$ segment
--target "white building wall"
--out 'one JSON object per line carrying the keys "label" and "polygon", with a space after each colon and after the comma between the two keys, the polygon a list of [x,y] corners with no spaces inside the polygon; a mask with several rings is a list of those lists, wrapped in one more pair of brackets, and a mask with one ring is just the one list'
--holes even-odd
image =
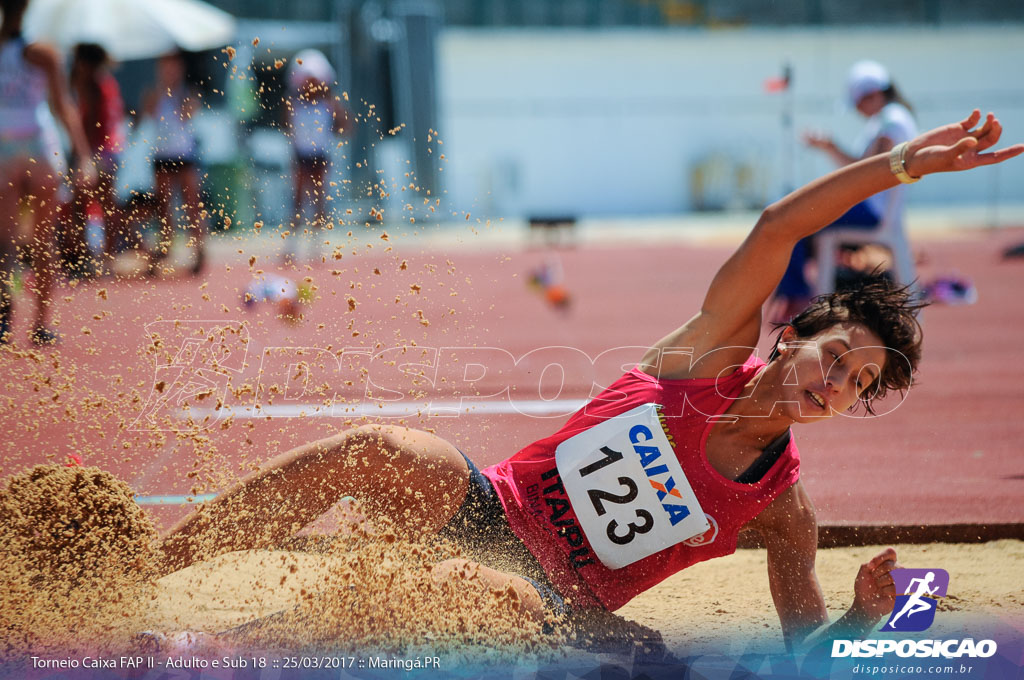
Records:
{"label": "white building wall", "polygon": [[[443,176],[452,208],[493,215],[568,214],[580,215],[665,214],[691,210],[699,204],[692,185],[694,166],[704,162],[706,200],[736,206],[772,199],[794,181],[802,183],[831,169],[824,155],[786,142],[781,119],[787,96],[763,92],[764,80],[780,74],[784,63],[792,64],[795,131],[815,128],[833,131],[839,143],[852,143],[863,120],[843,103],[847,67],[859,58],[877,58],[889,67],[897,84],[916,109],[920,128],[926,129],[966,115],[973,106],[998,112],[1007,130],[1006,141],[1024,141],[1024,27],[976,26],[960,28],[661,30],[445,30],[439,48],[441,134],[447,159]],[[936,176],[912,187],[911,204],[982,203],[1024,203],[1024,159],[997,168],[984,168],[964,176]],[[734,172],[745,166],[751,176],[739,185]],[[786,149],[796,149],[788,163]]]}

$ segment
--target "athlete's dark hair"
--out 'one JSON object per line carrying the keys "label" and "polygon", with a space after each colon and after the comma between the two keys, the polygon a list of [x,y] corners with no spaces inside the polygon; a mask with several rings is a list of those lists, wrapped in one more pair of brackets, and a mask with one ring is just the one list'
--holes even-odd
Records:
{"label": "athlete's dark hair", "polygon": [[779,356],[778,344],[785,329],[791,326],[799,339],[812,337],[842,322],[855,322],[865,326],[880,338],[887,352],[886,361],[877,378],[862,393],[861,399],[868,413],[873,413],[872,404],[892,390],[903,393],[910,387],[921,358],[922,330],[916,314],[928,303],[921,302],[909,286],[897,286],[887,275],[875,272],[859,279],[842,290],[815,298],[807,308],[787,323],[777,324],[779,333],[769,358],[769,362]]}

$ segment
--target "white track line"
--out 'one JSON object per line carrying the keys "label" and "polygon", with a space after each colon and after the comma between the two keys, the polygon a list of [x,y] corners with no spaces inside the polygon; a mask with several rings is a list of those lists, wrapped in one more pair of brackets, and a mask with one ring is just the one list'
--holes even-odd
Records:
{"label": "white track line", "polygon": [[339,418],[369,416],[391,417],[414,416],[428,416],[447,417],[469,415],[515,414],[537,416],[563,416],[571,414],[586,404],[587,399],[517,400],[477,400],[468,398],[461,400],[445,400],[413,403],[403,402],[377,402],[341,403],[330,406],[319,404],[272,404],[255,409],[249,406],[238,410],[228,407],[219,409],[193,409],[180,411],[179,416],[184,419],[190,417],[197,421],[207,417],[222,419],[232,417],[239,419],[291,418],[296,417],[335,417]]}
{"label": "white track line", "polygon": [[211,493],[188,496],[180,495],[168,495],[146,496],[137,495],[134,499],[137,504],[142,505],[181,505],[203,503],[211,500],[217,496]]}

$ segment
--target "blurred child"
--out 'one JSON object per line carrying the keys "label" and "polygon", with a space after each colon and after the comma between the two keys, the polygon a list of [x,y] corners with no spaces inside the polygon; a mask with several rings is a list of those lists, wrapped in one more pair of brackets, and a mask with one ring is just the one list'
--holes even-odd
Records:
{"label": "blurred child", "polygon": [[171,213],[171,200],[175,188],[180,188],[189,228],[194,230],[195,255],[190,272],[198,276],[205,264],[205,230],[200,203],[200,179],[196,139],[190,121],[198,106],[197,94],[187,81],[185,61],[181,52],[160,57],[158,62],[156,87],[147,94],[145,100],[145,115],[155,118],[157,125],[153,162],[155,175],[155,188],[161,225],[160,241],[151,256],[151,273],[156,273],[156,265],[168,257],[173,244],[175,222]]}
{"label": "blurred child", "polygon": [[289,73],[290,96],[285,100],[285,128],[290,131],[294,152],[294,222],[291,226],[291,238],[284,255],[286,261],[295,256],[297,231],[304,230],[304,206],[308,202],[312,205],[314,214],[311,224],[321,227],[328,222],[325,206],[325,181],[330,161],[330,150],[336,146],[338,135],[347,135],[351,130],[350,115],[338,97],[333,94],[332,85],[335,80],[335,72],[325,56],[318,50],[309,49],[299,52],[294,58]]}

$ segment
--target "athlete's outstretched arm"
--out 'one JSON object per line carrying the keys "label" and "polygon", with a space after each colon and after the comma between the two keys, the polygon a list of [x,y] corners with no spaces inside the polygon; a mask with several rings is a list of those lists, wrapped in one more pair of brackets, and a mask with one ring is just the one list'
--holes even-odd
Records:
{"label": "athlete's outstretched arm", "polygon": [[[848,165],[810,183],[766,208],[750,234],[714,277],[698,315],[659,342],[643,363],[654,364],[658,353],[665,348],[690,347],[697,357],[720,347],[756,344],[761,308],[781,280],[793,247],[801,238],[811,235],[831,223],[858,202],[900,183],[890,169],[889,153],[882,153]],[[1002,127],[991,113],[979,128],[980,114],[976,109],[968,118],[924,133],[908,143],[904,157],[906,173],[914,177],[940,172],[960,171],[1001,162],[1024,152],[1024,145],[1020,144],[990,153],[979,153],[993,147],[1001,137]],[[663,358],[659,374],[664,378],[701,377],[691,374],[689,357]],[[708,366],[703,369],[715,374],[715,366]]]}

